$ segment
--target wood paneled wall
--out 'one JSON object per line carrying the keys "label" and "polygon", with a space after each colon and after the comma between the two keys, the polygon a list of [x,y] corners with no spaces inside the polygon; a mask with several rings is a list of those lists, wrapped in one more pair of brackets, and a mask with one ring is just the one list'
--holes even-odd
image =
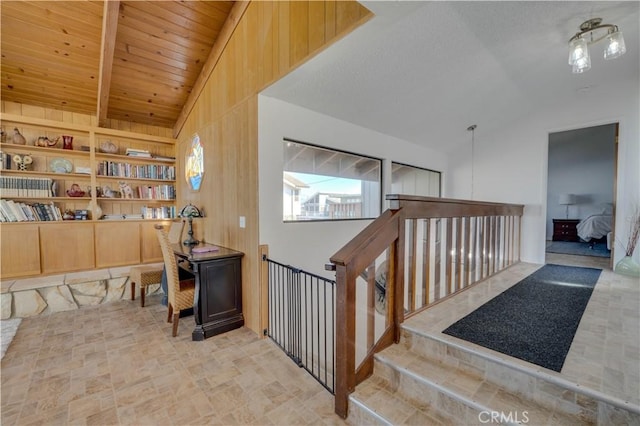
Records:
{"label": "wood paneled wall", "polygon": [[[53,109],[12,102],[2,101],[0,104],[0,109],[3,113],[14,114],[24,116],[58,121],[59,122],[85,125],[98,126],[98,121],[96,115],[91,115]],[[118,120],[107,120],[103,127],[111,129],[127,131],[155,136],[159,136],[172,138],[173,129]],[[5,129],[6,132],[11,129]]]}
{"label": "wood paneled wall", "polygon": [[[257,96],[260,91],[372,17],[372,13],[354,1],[253,1],[247,8],[193,108],[177,136],[178,169],[184,171],[184,157],[192,136],[198,133],[205,150],[205,175],[200,192],[191,192],[183,178],[178,183],[179,205],[190,202],[204,209],[207,218],[194,221],[194,230],[197,237],[244,252],[243,267],[243,306],[246,326],[259,333],[265,325],[261,319],[259,276],[260,269],[258,215],[258,107]],[[246,217],[246,228],[239,228],[239,216]],[[272,200],[274,208],[280,208],[282,201]]]}

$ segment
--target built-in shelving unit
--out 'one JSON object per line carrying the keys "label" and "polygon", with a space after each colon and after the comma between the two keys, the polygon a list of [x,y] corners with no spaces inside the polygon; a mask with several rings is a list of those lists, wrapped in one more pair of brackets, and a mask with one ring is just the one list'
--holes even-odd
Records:
{"label": "built-in shelving unit", "polygon": [[[176,217],[175,166],[175,140],[170,138],[3,113],[0,117],[0,125],[4,133],[0,148],[3,159],[0,189],[1,205],[14,204],[24,216],[15,221],[3,214],[2,231],[2,278],[47,274],[162,261],[153,226],[160,221],[167,221]],[[15,155],[32,157],[26,171],[18,169],[18,165],[11,160]],[[60,138],[57,145],[49,147],[34,146],[40,136],[52,141]],[[112,173],[105,172],[104,166],[118,164],[117,168],[134,172]],[[27,140],[25,145],[12,143],[15,129]],[[62,135],[73,137],[72,149],[63,149]],[[115,153],[100,152],[107,145],[117,148]],[[123,197],[125,187],[131,188],[131,196]],[[78,196],[71,196],[73,188],[82,191]],[[128,149],[136,151],[138,156],[126,155]]]}

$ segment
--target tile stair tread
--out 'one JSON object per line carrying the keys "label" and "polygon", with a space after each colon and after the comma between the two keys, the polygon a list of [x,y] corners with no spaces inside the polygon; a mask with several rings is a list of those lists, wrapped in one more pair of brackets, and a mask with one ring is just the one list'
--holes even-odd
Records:
{"label": "tile stair tread", "polygon": [[400,425],[413,425],[448,426],[457,425],[454,421],[443,416],[436,410],[430,407],[426,409],[417,407],[392,390],[386,380],[374,374],[374,375],[356,387],[355,392],[350,395],[350,399],[356,400],[379,416],[386,420],[387,424]]}
{"label": "tile stair tread", "polygon": [[[636,416],[640,416],[640,406],[627,400],[599,391],[592,387],[577,384],[560,374],[510,356],[498,353],[469,342],[459,341],[455,337],[451,342],[448,337],[444,338],[435,334],[403,326],[403,334],[401,346],[417,354],[422,350],[414,348],[409,340],[409,336],[430,340],[453,348],[454,352],[460,354],[467,359],[458,361],[468,368],[478,368],[473,366],[474,362],[485,360],[494,364],[503,365],[532,377],[537,380],[548,382],[553,386],[559,389],[563,388],[569,391],[578,393],[595,402],[599,401],[632,413]],[[443,365],[457,365],[444,360]],[[586,369],[591,367],[586,363],[581,366]],[[447,358],[452,358],[451,354],[447,352]],[[433,355],[438,359],[442,354]],[[456,355],[452,357],[457,358],[461,355]],[[430,354],[425,356],[429,358]]]}
{"label": "tile stair tread", "polygon": [[[544,424],[575,424],[586,420],[541,405],[533,401],[524,400],[510,391],[501,388],[497,385],[489,382],[478,375],[454,367],[440,362],[431,360],[400,345],[393,345],[383,351],[375,355],[377,362],[384,362],[392,368],[403,374],[404,370],[426,382],[434,384],[438,387],[444,388],[466,401],[471,401],[477,405],[483,406],[490,410],[507,413],[527,411],[529,419],[545,419]],[[378,381],[384,381],[377,386],[390,386],[386,378],[378,377]]]}

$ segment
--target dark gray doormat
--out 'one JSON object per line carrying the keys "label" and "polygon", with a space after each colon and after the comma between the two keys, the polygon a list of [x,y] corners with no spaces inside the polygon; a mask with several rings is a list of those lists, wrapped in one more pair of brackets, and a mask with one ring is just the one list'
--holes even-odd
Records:
{"label": "dark gray doormat", "polygon": [[547,264],[443,331],[444,333],[555,371],[560,372],[582,316],[602,270],[600,269]]}

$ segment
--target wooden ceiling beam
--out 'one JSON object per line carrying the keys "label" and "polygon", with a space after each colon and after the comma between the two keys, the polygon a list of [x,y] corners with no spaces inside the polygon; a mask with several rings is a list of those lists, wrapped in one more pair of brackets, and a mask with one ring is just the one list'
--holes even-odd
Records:
{"label": "wooden ceiling beam", "polygon": [[209,77],[213,71],[228,42],[250,2],[249,0],[244,0],[235,2],[219,34],[205,63],[183,108],[177,120],[173,129],[173,136],[177,137],[185,122],[189,114],[193,108]]}
{"label": "wooden ceiling beam", "polygon": [[120,4],[120,0],[104,0],[104,6],[101,45],[100,70],[98,93],[98,101],[96,115],[100,126],[107,120],[108,106],[114,55]]}

